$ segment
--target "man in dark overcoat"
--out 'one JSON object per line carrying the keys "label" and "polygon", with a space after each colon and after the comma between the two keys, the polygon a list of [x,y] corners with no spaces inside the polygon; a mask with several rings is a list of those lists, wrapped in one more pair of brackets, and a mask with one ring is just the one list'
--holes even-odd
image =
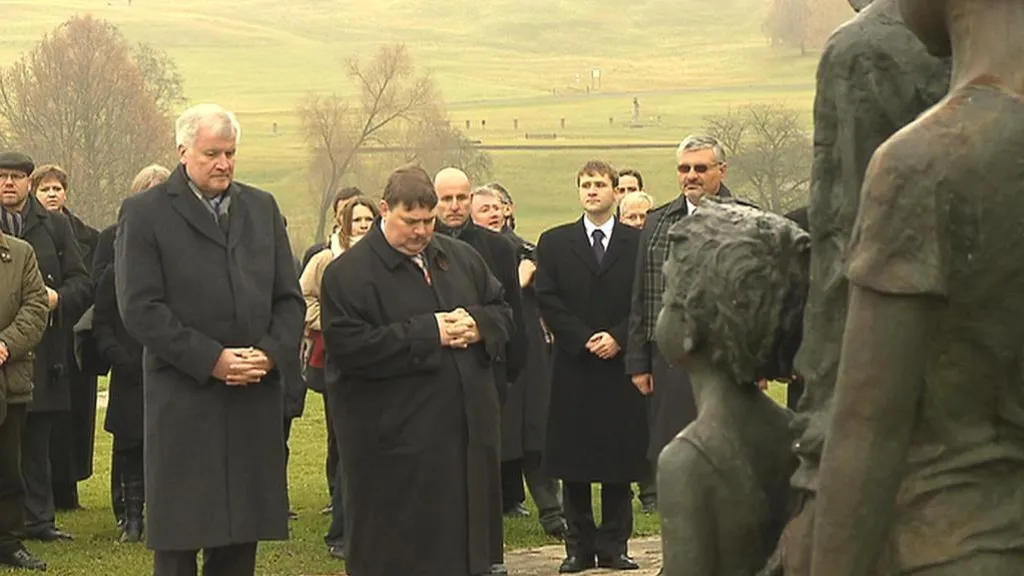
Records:
{"label": "man in dark overcoat", "polygon": [[30,192],[30,176],[35,167],[30,157],[16,152],[0,153],[0,167],[8,170],[12,176],[0,181],[3,204],[0,223],[5,233],[26,240],[34,248],[49,298],[50,318],[42,342],[35,348],[34,389],[22,438],[22,471],[25,481],[26,499],[25,534],[27,538],[48,541],[71,539],[71,535],[56,527],[50,448],[55,425],[62,419],[67,418],[71,407],[69,354],[71,330],[92,302],[92,288],[90,278],[72,228],[66,216],[59,212],[49,212]]}
{"label": "man in dark overcoat", "polygon": [[503,354],[514,329],[511,310],[504,298],[501,286],[479,254],[465,242],[434,234],[437,199],[430,177],[420,168],[410,167],[393,172],[385,188],[380,220],[363,239],[327,267],[322,284],[322,321],[329,368],[337,371],[337,378],[328,378],[328,397],[334,411],[345,477],[345,533],[348,540],[347,569],[351,576],[439,575],[460,576],[487,574],[492,569],[493,515],[501,501],[495,499],[490,483],[499,475],[500,407],[492,363]]}
{"label": "man in dark overcoat", "polygon": [[668,234],[672,225],[693,212],[704,196],[731,197],[731,192],[723,182],[727,169],[725,150],[716,139],[705,136],[690,136],[682,141],[675,154],[680,195],[672,201],[649,212],[641,235],[634,279],[628,346],[625,359],[626,369],[634,384],[644,394],[649,396],[649,427],[650,439],[647,454],[653,470],[663,448],[696,417],[696,406],[688,375],[682,369],[672,366],[660,352],[654,340],[654,329],[664,289],[662,267],[668,255]]}
{"label": "man in dark overcoat", "polygon": [[126,328],[144,347],[145,488],[148,512],[147,543],[155,551],[154,576],[195,575],[197,550],[204,549],[204,575],[253,575],[258,541],[288,539],[288,514],[283,416],[282,369],[297,356],[305,309],[281,212],[271,194],[233,181],[239,126],[233,114],[216,105],[202,104],[186,110],[177,121],[176,131],[181,163],[167,181],[124,201],[116,236],[114,268],[118,304]]}
{"label": "man in dark overcoat", "polygon": [[[644,397],[631,384],[624,368],[623,353],[627,338],[634,267],[640,231],[615,221],[617,172],[605,162],[591,161],[576,174],[579,197],[585,212],[582,219],[550,229],[541,236],[536,251],[538,266],[535,283],[542,317],[553,334],[555,345],[547,439],[544,461],[546,473],[563,481],[563,503],[568,529],[566,540],[567,555],[559,572],[577,573],[597,566],[622,570],[639,568],[627,554],[627,544],[633,525],[630,483],[644,477],[649,470],[645,454],[648,439]],[[591,503],[591,484],[595,482],[602,483],[602,526],[595,527]]]}
{"label": "man in dark overcoat", "polygon": [[566,527],[559,496],[560,488],[558,481],[543,474],[542,463],[550,395],[551,338],[542,324],[534,286],[536,268],[535,245],[519,236],[505,224],[502,192],[489,186],[474,188],[472,199],[472,216],[475,224],[501,234],[516,246],[519,286],[522,292],[523,324],[516,329],[525,335],[527,342],[526,361],[518,377],[511,385],[502,412],[502,494],[505,516],[527,516],[531,514],[524,504],[526,496],[523,486],[524,479],[539,512],[539,521],[546,533],[557,538],[564,538]]}
{"label": "man in dark overcoat", "polygon": [[[502,285],[505,300],[512,310],[515,327],[515,332],[501,357],[494,362],[495,378],[500,400],[503,406],[508,398],[510,389],[525,365],[527,350],[527,342],[524,327],[521,287],[518,278],[518,261],[515,246],[502,235],[477,225],[471,218],[472,187],[468,176],[461,170],[449,167],[441,170],[435,175],[434,186],[438,199],[437,217],[437,232],[460,239],[474,248],[484,260],[489,270]],[[492,521],[494,525],[492,552],[493,571],[501,572],[504,563],[503,512],[519,502],[518,498],[510,502],[508,497],[512,487],[504,482],[507,458],[503,448],[501,475],[494,479],[494,495],[501,503]],[[522,493],[522,481],[516,465],[515,479],[518,483],[518,493]]]}

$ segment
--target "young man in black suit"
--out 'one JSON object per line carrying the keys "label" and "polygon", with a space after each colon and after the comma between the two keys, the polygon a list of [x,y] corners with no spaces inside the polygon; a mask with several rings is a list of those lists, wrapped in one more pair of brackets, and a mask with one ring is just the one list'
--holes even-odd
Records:
{"label": "young man in black suit", "polygon": [[[560,573],[578,573],[596,566],[624,570],[640,568],[627,554],[627,544],[633,525],[630,484],[649,472],[645,454],[648,437],[644,398],[626,376],[623,349],[627,341],[631,292],[640,232],[615,221],[617,173],[605,162],[591,161],[577,172],[578,194],[585,213],[579,220],[551,229],[541,236],[536,251],[538,263],[535,284],[542,317],[554,336],[555,347],[545,462],[546,473],[563,481],[564,510],[568,526],[566,538],[567,557],[560,566]],[[592,482],[602,483],[602,527],[594,525],[591,498]]]}

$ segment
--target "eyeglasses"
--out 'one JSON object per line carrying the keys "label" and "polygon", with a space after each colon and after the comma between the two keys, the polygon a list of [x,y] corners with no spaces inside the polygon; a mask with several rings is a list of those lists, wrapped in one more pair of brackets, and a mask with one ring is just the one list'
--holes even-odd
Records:
{"label": "eyeglasses", "polygon": [[23,180],[29,176],[23,173],[0,173],[0,183],[8,179],[14,182],[19,182]]}
{"label": "eyeglasses", "polygon": [[692,171],[698,174],[703,174],[713,167],[717,167],[720,163],[715,163],[713,164],[696,164],[692,165],[688,164],[682,164],[678,165],[677,169],[680,174],[687,174]]}

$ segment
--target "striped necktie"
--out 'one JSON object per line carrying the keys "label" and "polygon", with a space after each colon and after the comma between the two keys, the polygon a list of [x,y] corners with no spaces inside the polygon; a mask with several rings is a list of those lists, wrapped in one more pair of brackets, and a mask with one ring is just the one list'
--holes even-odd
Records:
{"label": "striped necktie", "polygon": [[426,261],[422,253],[421,253],[410,257],[410,258],[423,273],[426,281],[428,285],[432,285],[431,276],[429,270],[427,266]]}

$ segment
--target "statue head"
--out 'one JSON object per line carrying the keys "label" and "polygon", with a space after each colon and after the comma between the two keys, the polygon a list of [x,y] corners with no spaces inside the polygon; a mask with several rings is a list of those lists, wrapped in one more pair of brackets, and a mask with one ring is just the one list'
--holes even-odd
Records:
{"label": "statue head", "polygon": [[902,16],[907,27],[920,39],[931,55],[941,58],[950,57],[952,53],[950,34],[948,22],[949,12],[949,0],[900,0],[899,5]]}
{"label": "statue head", "polygon": [[849,0],[849,2],[854,11],[859,12],[861,11],[871,4],[873,0]]}
{"label": "statue head", "polygon": [[710,201],[669,229],[670,253],[664,268],[665,280],[664,307],[658,318],[656,336],[659,347],[668,359],[683,367],[698,357],[728,375],[734,382],[752,386],[757,379],[787,378],[792,375],[792,362],[801,339],[803,311],[808,288],[810,244],[809,236],[788,218],[727,200]]}

